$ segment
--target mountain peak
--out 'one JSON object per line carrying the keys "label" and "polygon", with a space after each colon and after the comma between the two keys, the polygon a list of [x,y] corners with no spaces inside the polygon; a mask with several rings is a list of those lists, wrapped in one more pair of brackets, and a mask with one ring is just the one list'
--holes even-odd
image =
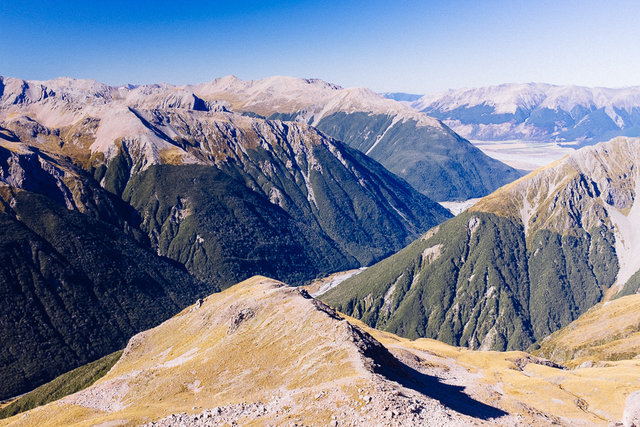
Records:
{"label": "mountain peak", "polygon": [[640,203],[635,195],[640,194],[640,138],[618,138],[609,142],[587,147],[546,167],[539,169],[483,198],[467,211],[441,224],[401,251],[347,280],[322,296],[324,300],[350,315],[363,319],[370,325],[412,338],[426,337],[482,349],[522,349],[569,323],[596,303],[616,295],[622,290],[636,292],[640,281]]}

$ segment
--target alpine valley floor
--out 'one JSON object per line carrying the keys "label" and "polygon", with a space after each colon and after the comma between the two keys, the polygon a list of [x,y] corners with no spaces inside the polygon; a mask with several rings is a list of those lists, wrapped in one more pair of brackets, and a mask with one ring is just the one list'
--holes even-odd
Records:
{"label": "alpine valley floor", "polygon": [[[117,364],[102,378],[87,389],[25,413],[0,421],[0,425],[24,426],[39,425],[160,425],[367,425],[608,425],[622,421],[626,397],[640,388],[640,360],[601,360],[572,369],[521,351],[501,352],[468,350],[428,339],[411,340],[370,328],[359,321],[343,316],[301,290],[267,278],[256,276],[200,301],[158,326],[132,337]],[[627,309],[633,296],[611,302]],[[570,360],[565,360],[564,366],[573,366]],[[591,312],[584,315],[600,318]]]}

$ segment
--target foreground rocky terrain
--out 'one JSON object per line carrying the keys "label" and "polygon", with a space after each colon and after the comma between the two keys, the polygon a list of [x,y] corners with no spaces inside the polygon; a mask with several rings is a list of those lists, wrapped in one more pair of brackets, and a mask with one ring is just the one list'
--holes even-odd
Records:
{"label": "foreground rocky terrain", "polygon": [[586,367],[570,370],[550,361],[521,352],[477,352],[426,339],[412,341],[372,329],[356,320],[344,317],[302,291],[263,277],[255,277],[190,306],[170,320],[131,339],[122,357],[106,376],[87,389],[47,405],[2,421],[1,425],[132,425],[144,423],[151,426],[239,424],[246,425],[587,425],[604,425],[622,420],[626,396],[640,388],[640,363],[636,360],[607,362],[597,367]]}

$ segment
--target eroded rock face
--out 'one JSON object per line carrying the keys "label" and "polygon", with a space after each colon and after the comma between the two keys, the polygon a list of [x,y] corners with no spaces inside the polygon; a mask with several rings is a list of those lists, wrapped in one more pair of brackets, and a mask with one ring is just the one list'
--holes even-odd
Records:
{"label": "eroded rock face", "polygon": [[640,390],[630,394],[627,398],[625,404],[622,421],[625,427],[640,427]]}

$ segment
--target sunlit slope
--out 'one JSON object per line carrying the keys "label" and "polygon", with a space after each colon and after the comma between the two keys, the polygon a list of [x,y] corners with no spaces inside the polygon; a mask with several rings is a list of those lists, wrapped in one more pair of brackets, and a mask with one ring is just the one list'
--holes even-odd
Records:
{"label": "sunlit slope", "polygon": [[580,150],[574,154],[503,187],[481,200],[469,210],[431,230],[403,250],[342,283],[321,297],[328,304],[373,326],[411,338],[427,337],[479,349],[526,349],[530,344],[567,325],[592,306],[622,290],[633,293],[638,285],[623,287],[640,268],[640,203],[636,203],[640,179],[640,140],[620,138]]}
{"label": "sunlit slope", "polygon": [[[472,420],[443,407],[435,401],[380,377],[375,371],[395,372],[401,366],[386,349],[366,333],[342,320],[330,309],[296,289],[263,277],[254,277],[189,308],[163,324],[132,338],[121,359],[106,376],[84,391],[9,420],[21,425],[89,425],[106,422],[134,425],[182,412],[196,414],[207,408],[223,408],[215,416],[225,417],[232,408],[241,408],[234,420],[239,423],[276,424],[301,420],[306,424],[327,425],[334,415],[342,419],[353,419],[364,425],[385,416],[383,405],[393,409],[411,404],[411,399],[421,402],[419,407],[434,421],[447,424],[449,419],[461,422]],[[406,411],[399,420],[420,423],[424,418],[417,412]],[[217,417],[211,423],[223,422]]]}
{"label": "sunlit slope", "polygon": [[620,360],[637,358],[640,353],[640,295],[636,294],[601,303],[593,307],[569,325],[546,338],[541,342],[541,346],[535,353],[576,367],[581,364],[599,366],[600,362]]}
{"label": "sunlit slope", "polygon": [[604,425],[621,420],[625,397],[640,387],[640,360],[610,362],[597,368],[569,370],[524,352],[471,351],[428,339],[410,340],[370,328],[355,319],[342,317],[303,292],[267,278],[254,277],[196,304],[159,326],[136,336],[131,340],[120,360],[108,374],[88,389],[42,407],[3,421],[1,425],[133,425],[163,419],[161,425],[230,424],[234,422],[251,425],[282,424],[327,425],[333,420],[365,426],[374,424],[427,425]]}

